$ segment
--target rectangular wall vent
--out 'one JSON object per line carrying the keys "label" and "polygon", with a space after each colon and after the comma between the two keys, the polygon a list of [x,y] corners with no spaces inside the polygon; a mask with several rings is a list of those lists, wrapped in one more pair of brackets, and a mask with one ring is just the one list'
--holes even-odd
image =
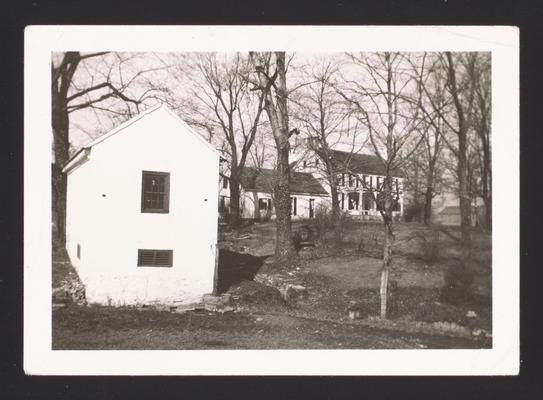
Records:
{"label": "rectangular wall vent", "polygon": [[172,267],[173,263],[173,250],[167,250],[145,249],[138,249],[138,261],[137,265],[140,266],[166,267]]}

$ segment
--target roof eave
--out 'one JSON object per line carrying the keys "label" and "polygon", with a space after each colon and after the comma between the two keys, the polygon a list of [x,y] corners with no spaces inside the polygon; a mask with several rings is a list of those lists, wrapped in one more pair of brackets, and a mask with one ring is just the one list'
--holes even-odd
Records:
{"label": "roof eave", "polygon": [[73,169],[87,161],[90,157],[91,148],[89,147],[83,147],[66,163],[62,170],[63,173],[67,173],[73,170]]}

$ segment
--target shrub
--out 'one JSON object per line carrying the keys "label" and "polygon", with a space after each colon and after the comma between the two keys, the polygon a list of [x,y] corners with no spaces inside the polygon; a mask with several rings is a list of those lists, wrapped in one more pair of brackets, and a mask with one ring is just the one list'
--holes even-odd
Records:
{"label": "shrub", "polygon": [[[323,204],[316,206],[314,219],[315,239],[322,244],[327,243],[330,237],[334,240],[335,227],[334,224],[333,212],[331,208],[326,205]],[[342,212],[339,217],[340,241],[342,240],[346,226],[350,218],[349,214],[346,212]]]}
{"label": "shrub", "polygon": [[473,292],[474,272],[462,264],[457,264],[455,265],[450,265],[445,272],[444,278],[445,282],[444,286],[441,291],[441,297],[443,301],[452,304],[463,304],[471,302],[473,299]]}
{"label": "shrub", "polygon": [[441,258],[442,245],[442,241],[440,236],[440,232],[436,230],[428,234],[422,233],[417,234],[421,240],[421,257],[427,265],[432,266],[437,261]]}
{"label": "shrub", "polygon": [[422,220],[422,216],[424,212],[424,204],[421,204],[413,203],[408,205],[407,205],[404,210],[404,220],[407,222],[411,222],[416,221],[421,222]]}
{"label": "shrub", "polygon": [[362,229],[360,235],[358,246],[358,251],[368,256],[377,258],[381,258],[383,254],[383,232],[378,229],[373,229],[373,226],[369,225],[372,227],[366,229]]}

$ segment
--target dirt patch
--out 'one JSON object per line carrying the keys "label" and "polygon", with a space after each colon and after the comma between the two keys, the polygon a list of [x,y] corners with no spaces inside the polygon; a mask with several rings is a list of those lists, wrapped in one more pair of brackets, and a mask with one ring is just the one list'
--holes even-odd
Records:
{"label": "dirt patch", "polygon": [[244,281],[234,286],[228,291],[232,296],[232,301],[234,305],[243,309],[257,307],[261,310],[284,310],[287,306],[283,297],[278,289],[253,281]]}

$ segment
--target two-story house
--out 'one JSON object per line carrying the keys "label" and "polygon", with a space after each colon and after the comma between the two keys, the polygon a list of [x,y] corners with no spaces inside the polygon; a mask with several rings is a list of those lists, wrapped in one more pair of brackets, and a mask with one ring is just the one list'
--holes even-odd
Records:
{"label": "two-story house", "polygon": [[[330,153],[337,175],[338,186],[337,187],[339,204],[341,209],[353,216],[357,216],[367,219],[380,218],[380,211],[384,204],[382,190],[386,172],[384,163],[375,155],[337,150],[332,150]],[[322,161],[317,154],[306,147],[300,150],[292,156],[295,161],[293,165],[296,170],[313,174],[330,194],[330,188]],[[403,213],[403,184],[404,176],[402,172],[396,169],[392,171],[392,180],[395,202],[393,212],[393,217],[401,217]]]}

